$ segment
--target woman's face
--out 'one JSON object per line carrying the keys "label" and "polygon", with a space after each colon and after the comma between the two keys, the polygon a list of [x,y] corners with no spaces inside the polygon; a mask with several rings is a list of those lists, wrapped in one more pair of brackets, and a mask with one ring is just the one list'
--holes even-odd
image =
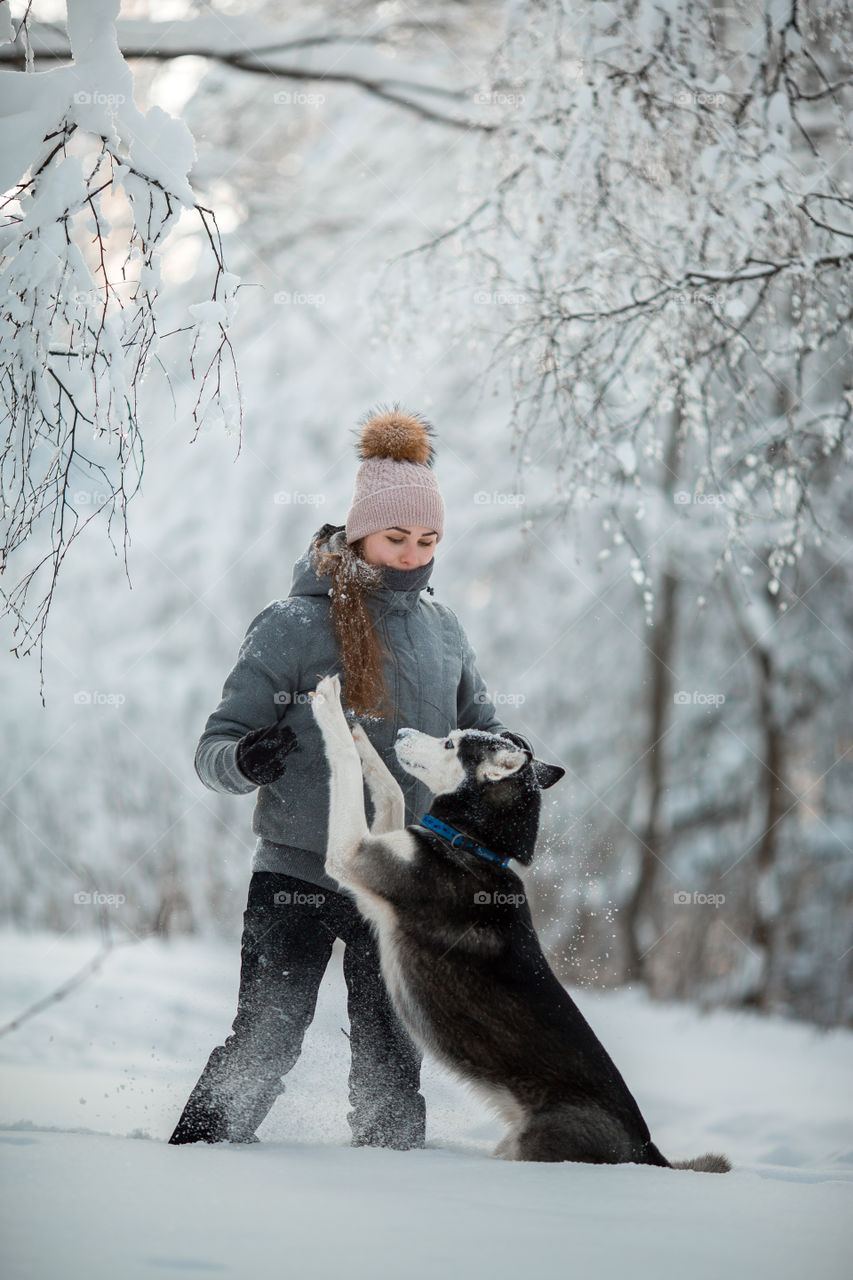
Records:
{"label": "woman's face", "polygon": [[423,566],[432,559],[437,539],[436,532],[425,527],[411,526],[407,527],[394,527],[367,535],[362,542],[363,557],[370,565],[385,565],[400,569],[411,569]]}

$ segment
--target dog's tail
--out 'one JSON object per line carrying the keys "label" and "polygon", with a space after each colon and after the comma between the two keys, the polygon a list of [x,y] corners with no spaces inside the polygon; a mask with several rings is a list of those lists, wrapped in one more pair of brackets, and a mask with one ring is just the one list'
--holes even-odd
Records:
{"label": "dog's tail", "polygon": [[686,1169],[710,1173],[725,1173],[731,1170],[731,1162],[725,1155],[718,1153],[706,1153],[690,1160],[678,1161],[671,1161],[670,1166],[675,1169]]}
{"label": "dog's tail", "polygon": [[642,1162],[668,1168],[679,1169],[686,1169],[703,1172],[722,1173],[731,1171],[731,1164],[727,1156],[717,1153],[707,1153],[690,1160],[678,1161],[671,1161],[666,1158],[652,1141],[647,1141]]}

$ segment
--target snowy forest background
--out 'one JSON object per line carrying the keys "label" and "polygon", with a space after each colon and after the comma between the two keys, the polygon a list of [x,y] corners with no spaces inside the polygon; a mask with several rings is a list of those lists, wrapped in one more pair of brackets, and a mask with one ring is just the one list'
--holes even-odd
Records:
{"label": "snowy forest background", "polygon": [[[502,719],[569,772],[549,797],[531,893],[548,953],[563,980],[605,986],[641,980],[655,996],[780,1011],[826,1025],[853,1020],[853,851],[851,362],[851,19],[842,3],[485,3],[122,3],[96,0],[0,4],[3,214],[0,243],[4,520],[4,637],[29,655],[3,659],[2,916],[20,927],[99,932],[118,941],[185,932],[237,936],[250,866],[252,797],[220,797],[202,789],[192,767],[195,744],[253,615],[289,588],[291,566],[321,522],[344,520],[354,475],[353,427],[366,408],[396,399],[434,420],[448,521],[432,584],[465,624]],[[14,590],[43,558],[25,598]]]}

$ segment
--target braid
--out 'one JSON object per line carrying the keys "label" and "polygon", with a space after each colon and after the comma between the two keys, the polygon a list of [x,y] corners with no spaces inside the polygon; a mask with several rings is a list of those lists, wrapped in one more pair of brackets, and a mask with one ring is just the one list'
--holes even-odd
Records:
{"label": "braid", "polygon": [[387,651],[371,619],[366,602],[367,591],[381,581],[382,567],[369,565],[361,554],[362,540],[342,546],[339,550],[328,550],[328,544],[321,546],[318,539],[314,544],[316,570],[321,575],[331,577],[330,606],[333,629],[343,670],[343,694],[348,708],[357,715],[385,717],[394,711],[383,676],[383,664]]}

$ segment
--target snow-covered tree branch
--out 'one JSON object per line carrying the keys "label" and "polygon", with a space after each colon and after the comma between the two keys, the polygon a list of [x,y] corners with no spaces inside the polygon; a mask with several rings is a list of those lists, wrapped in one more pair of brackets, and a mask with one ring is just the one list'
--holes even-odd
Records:
{"label": "snow-covered tree branch", "polygon": [[73,64],[48,71],[7,71],[0,75],[0,103],[5,137],[0,177],[2,221],[0,228],[0,413],[3,423],[0,481],[2,485],[3,543],[0,553],[4,611],[15,619],[16,655],[43,650],[44,631],[60,568],[72,543],[91,521],[104,514],[109,535],[118,515],[127,552],[127,504],[139,487],[143,466],[143,429],[137,413],[137,394],[165,336],[158,325],[159,253],[182,214],[199,218],[209,249],[209,285],[190,308],[181,336],[197,391],[192,413],[195,432],[214,411],[239,431],[239,388],[228,328],[235,306],[237,279],[226,270],[215,215],[197,202],[187,176],[194,159],[194,144],[186,127],[154,105],[143,115],[134,104],[132,76],[118,49],[113,28],[119,0],[70,0],[67,21]]}
{"label": "snow-covered tree branch", "polygon": [[[197,57],[235,70],[276,80],[334,85],[350,85],[425,120],[455,129],[491,132],[498,127],[476,110],[489,104],[478,98],[475,86],[454,87],[388,74],[388,62],[380,55],[397,44],[405,47],[424,30],[422,20],[414,21],[405,14],[400,18],[371,23],[371,31],[279,35],[256,20],[231,16],[227,23],[220,17],[198,17],[176,22],[125,20],[116,25],[117,42],[125,59],[166,63],[182,57]],[[29,48],[26,52],[21,41],[0,50],[0,65],[23,65],[28,56],[38,62],[54,63],[71,57],[67,34],[52,25],[35,25],[29,36]],[[431,25],[445,25],[437,17]]]}
{"label": "snow-covered tree branch", "polygon": [[[638,496],[663,457],[677,390],[683,399],[684,491],[716,495],[721,556],[760,530],[777,570],[822,526],[817,479],[844,459],[853,408],[853,369],[849,355],[853,299],[853,195],[850,179],[853,30],[843,4],[748,4],[740,15],[703,2],[672,5],[639,0],[595,7],[580,21],[573,5],[532,2],[520,6],[493,73],[507,103],[497,144],[504,176],[470,217],[423,246],[420,257],[430,280],[450,265],[456,298],[466,283],[479,305],[481,348],[490,352],[489,372],[510,382],[514,399],[513,442],[520,459],[546,457],[554,472],[552,506],[566,506],[617,481]],[[417,253],[405,254],[409,287],[416,290]],[[460,331],[469,329],[470,312],[457,306]]]}

